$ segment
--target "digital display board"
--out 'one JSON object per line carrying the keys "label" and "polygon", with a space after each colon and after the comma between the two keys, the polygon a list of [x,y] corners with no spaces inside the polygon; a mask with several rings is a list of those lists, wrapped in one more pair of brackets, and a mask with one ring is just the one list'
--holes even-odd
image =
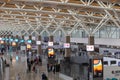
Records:
{"label": "digital display board", "polygon": [[94,78],[99,77],[103,77],[103,60],[101,59],[94,59],[93,62],[93,76]]}

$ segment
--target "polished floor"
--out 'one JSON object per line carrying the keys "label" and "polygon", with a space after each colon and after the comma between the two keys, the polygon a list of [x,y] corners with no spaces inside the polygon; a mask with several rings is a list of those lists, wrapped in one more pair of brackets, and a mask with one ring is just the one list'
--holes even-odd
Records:
{"label": "polished floor", "polygon": [[13,54],[13,59],[11,64],[9,60],[9,58],[10,57],[6,56],[8,60],[6,61],[10,63],[10,66],[11,67],[7,67],[6,70],[5,76],[4,80],[16,80],[17,75],[20,74],[20,78],[22,78],[19,80],[41,80],[41,75],[43,72],[48,76],[48,80],[64,80],[59,78],[59,73],[55,73],[55,74],[52,72],[48,73],[47,70],[47,62],[45,56],[43,59],[42,57],[43,63],[43,65],[41,66],[37,66],[37,73],[33,72],[34,71],[28,72],[27,73],[27,68],[26,61],[25,57],[24,57],[20,55],[19,54],[20,59],[18,60],[16,60],[16,54]]}

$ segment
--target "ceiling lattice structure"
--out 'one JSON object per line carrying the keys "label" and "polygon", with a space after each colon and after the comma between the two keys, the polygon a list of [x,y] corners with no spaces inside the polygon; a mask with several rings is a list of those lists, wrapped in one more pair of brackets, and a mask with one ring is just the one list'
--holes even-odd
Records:
{"label": "ceiling lattice structure", "polygon": [[[34,33],[37,35],[41,35],[42,33],[46,31],[49,35],[53,35],[54,34],[59,30],[61,30],[65,35],[69,35],[76,29],[83,29],[90,35],[92,35],[101,28],[103,27],[110,26],[115,26],[119,28],[120,26],[120,0],[0,0],[0,31],[6,31],[16,32],[16,34],[23,35],[31,35]],[[5,34],[6,36],[6,33],[1,32],[0,34],[4,35]]]}

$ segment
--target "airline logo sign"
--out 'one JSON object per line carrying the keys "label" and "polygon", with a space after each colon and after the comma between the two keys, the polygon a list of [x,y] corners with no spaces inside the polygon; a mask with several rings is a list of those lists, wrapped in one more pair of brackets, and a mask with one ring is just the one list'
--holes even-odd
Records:
{"label": "airline logo sign", "polygon": [[41,41],[36,41],[37,46],[38,45],[41,45]]}
{"label": "airline logo sign", "polygon": [[53,42],[48,42],[48,46],[53,46]]}
{"label": "airline logo sign", "polygon": [[70,48],[70,43],[64,43],[64,48]]}
{"label": "airline logo sign", "polygon": [[94,45],[87,45],[86,48],[87,51],[94,51]]}

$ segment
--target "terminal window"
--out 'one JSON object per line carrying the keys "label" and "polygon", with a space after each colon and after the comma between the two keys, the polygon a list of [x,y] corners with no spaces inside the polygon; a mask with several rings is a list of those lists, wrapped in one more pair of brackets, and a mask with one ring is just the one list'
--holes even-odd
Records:
{"label": "terminal window", "polygon": [[111,61],[110,63],[112,64],[110,65],[115,64],[116,64],[116,61]]}
{"label": "terminal window", "polygon": [[108,61],[104,61],[104,65],[108,65]]}

